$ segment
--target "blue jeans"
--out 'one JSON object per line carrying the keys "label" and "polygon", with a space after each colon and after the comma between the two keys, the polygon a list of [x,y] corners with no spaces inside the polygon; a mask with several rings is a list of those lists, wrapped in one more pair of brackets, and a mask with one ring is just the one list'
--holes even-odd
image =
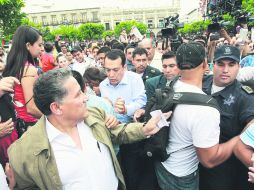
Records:
{"label": "blue jeans", "polygon": [[199,174],[198,170],[189,175],[182,177],[178,177],[173,175],[169,172],[166,169],[160,162],[156,162],[158,163],[155,163],[155,170],[159,185],[162,190],[199,190]]}

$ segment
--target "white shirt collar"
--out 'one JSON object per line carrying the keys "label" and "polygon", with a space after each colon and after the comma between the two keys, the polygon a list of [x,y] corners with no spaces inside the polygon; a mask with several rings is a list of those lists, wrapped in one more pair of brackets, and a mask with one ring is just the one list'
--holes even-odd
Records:
{"label": "white shirt collar", "polygon": [[48,120],[46,116],[46,129],[48,136],[49,142],[51,142],[56,138],[59,136],[64,135],[66,134],[63,133],[51,124],[49,120]]}

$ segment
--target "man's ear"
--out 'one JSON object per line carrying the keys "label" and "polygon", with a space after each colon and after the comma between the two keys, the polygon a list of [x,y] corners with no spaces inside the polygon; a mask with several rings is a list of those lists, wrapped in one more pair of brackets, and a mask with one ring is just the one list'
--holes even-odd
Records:
{"label": "man's ear", "polygon": [[56,115],[61,115],[62,113],[62,111],[59,104],[56,102],[54,102],[50,104],[50,108],[51,112],[55,114]]}

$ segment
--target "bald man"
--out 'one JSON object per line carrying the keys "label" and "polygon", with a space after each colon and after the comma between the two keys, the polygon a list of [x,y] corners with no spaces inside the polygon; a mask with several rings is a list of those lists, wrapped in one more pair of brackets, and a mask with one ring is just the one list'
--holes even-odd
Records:
{"label": "bald man", "polygon": [[146,50],[148,53],[148,61],[149,65],[160,70],[161,71],[162,71],[161,58],[162,54],[156,51],[155,50],[155,44],[152,39],[148,38],[144,38],[138,45],[138,47],[146,49]]}

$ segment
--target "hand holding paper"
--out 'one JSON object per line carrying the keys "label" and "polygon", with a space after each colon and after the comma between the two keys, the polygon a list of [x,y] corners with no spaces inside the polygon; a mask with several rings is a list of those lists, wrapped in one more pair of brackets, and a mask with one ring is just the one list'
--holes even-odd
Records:
{"label": "hand holding paper", "polygon": [[153,117],[159,116],[160,117],[160,121],[158,122],[157,127],[161,128],[166,126],[169,127],[169,123],[171,123],[166,120],[171,116],[172,112],[164,113],[163,114],[161,110],[156,110],[154,111],[153,111],[149,114]]}

